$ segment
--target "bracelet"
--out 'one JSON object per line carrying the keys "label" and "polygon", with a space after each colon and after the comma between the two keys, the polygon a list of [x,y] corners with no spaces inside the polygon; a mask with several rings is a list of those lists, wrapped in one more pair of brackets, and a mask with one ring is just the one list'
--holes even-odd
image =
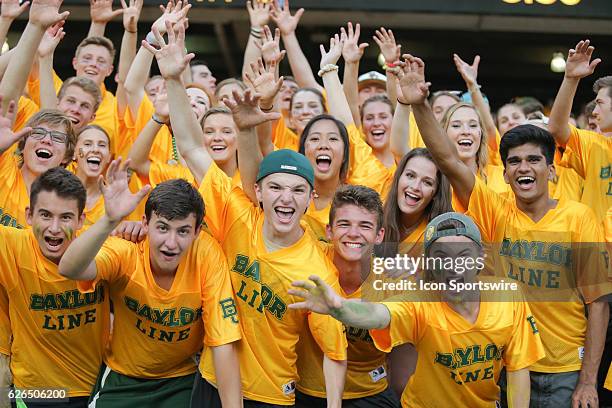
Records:
{"label": "bracelet", "polygon": [[264,108],[260,106],[261,111],[265,113],[271,112],[274,108],[274,104],[273,104],[268,108]]}
{"label": "bracelet", "polygon": [[397,65],[395,62],[385,62],[385,67],[393,68],[397,67],[398,63]]}
{"label": "bracelet", "polygon": [[137,31],[130,31],[126,29],[123,30],[129,33],[137,33]]}
{"label": "bracelet", "polygon": [[328,64],[324,66],[318,71],[318,76],[321,77],[327,73],[334,71],[336,71],[340,68],[337,65],[333,64]]}
{"label": "bracelet", "polygon": [[153,121],[161,125],[166,125],[167,123],[163,121],[158,118],[157,118],[155,114],[153,114],[151,118]]}
{"label": "bracelet", "polygon": [[402,100],[401,102],[398,96],[397,101],[400,105],[409,106],[412,104],[402,102]]}
{"label": "bracelet", "polygon": [[155,47],[159,47],[159,43],[157,41],[154,34],[151,32],[149,32],[146,36],[145,41],[151,45]]}
{"label": "bracelet", "polygon": [[263,30],[260,28],[251,27],[250,31],[250,35],[251,35],[255,38],[260,39],[262,38],[262,34]]}

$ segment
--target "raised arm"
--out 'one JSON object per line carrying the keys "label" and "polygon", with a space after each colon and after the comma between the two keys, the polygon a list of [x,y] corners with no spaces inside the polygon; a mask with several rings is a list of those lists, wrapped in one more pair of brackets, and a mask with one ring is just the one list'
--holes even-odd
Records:
{"label": "raised arm", "polygon": [[320,63],[321,75],[327,95],[328,103],[330,114],[337,118],[347,126],[355,123],[341,83],[339,79],[337,62],[342,54],[343,45],[345,40],[344,34],[342,38],[337,34],[330,38],[329,52],[325,51],[324,45],[320,45],[321,57]]}
{"label": "raised arm", "polygon": [[21,6],[19,0],[2,0],[0,3],[0,44],[4,44],[8,32],[14,20],[26,10],[30,3],[29,1],[25,1]]}
{"label": "raised arm", "polygon": [[300,87],[309,87],[317,89],[320,91],[323,89],[317,82],[313,73],[310,65],[301,48],[295,32],[300,19],[304,12],[304,8],[300,8],[292,17],[289,7],[289,0],[285,0],[282,8],[278,5],[278,0],[274,0],[272,9],[270,15],[280,30],[285,48],[287,52],[292,73]]}
{"label": "raised arm", "polygon": [[478,69],[480,60],[480,56],[478,54],[475,58],[471,66],[464,61],[456,54],[454,54],[453,59],[458,71],[462,77],[471,96],[473,104],[482,119],[485,133],[486,133],[487,141],[492,150],[497,151],[498,149],[496,137],[496,128],[490,108],[484,99],[477,81]]}
{"label": "raised arm", "polygon": [[159,93],[155,99],[154,105],[155,109],[154,115],[147,123],[141,131],[131,147],[128,157],[131,161],[131,168],[136,171],[139,175],[148,177],[151,163],[149,159],[149,155],[156,136],[161,128],[163,123],[169,123],[169,110],[167,94]]}
{"label": "raised arm", "polygon": [[263,28],[269,23],[270,3],[259,0],[246,1],[246,7],[249,15],[250,25],[250,32],[245,50],[243,62],[242,74],[244,79],[244,74],[248,71],[250,64],[256,62],[261,56],[260,48],[258,46],[263,34]]}
{"label": "raised arm", "polygon": [[[281,115],[277,112],[271,112],[267,113],[262,111],[259,104],[261,96],[258,94],[252,94],[251,90],[247,90],[242,98],[238,93],[234,92],[233,96],[233,100],[225,99],[224,103],[231,109],[234,121],[239,130],[238,137],[238,158],[242,187],[244,191],[254,204],[258,203],[254,188],[259,167],[263,157],[261,150],[260,150],[255,128],[266,122],[279,119]],[[271,93],[279,90],[282,85],[282,79],[267,85],[267,88],[261,88]],[[272,72],[253,73],[258,76],[254,79],[248,76],[250,82],[254,82],[266,75],[271,75],[275,67],[272,66],[267,69]],[[270,91],[271,87],[275,87]]]}
{"label": "raised arm", "polygon": [[39,68],[40,98],[40,109],[57,109],[58,102],[53,79],[53,68],[54,52],[58,44],[63,38],[65,34],[62,27],[63,21],[52,26],[46,31],[38,48]]}
{"label": "raised arm", "polygon": [[122,38],[118,69],[118,85],[116,94],[117,102],[117,106],[119,117],[123,118],[126,109],[128,105],[127,94],[125,88],[126,79],[132,63],[136,55],[137,43],[137,26],[143,4],[143,0],[129,0],[129,5],[125,3],[125,0],[121,0],[123,11],[123,21],[124,33]]}
{"label": "raised arm", "polygon": [[128,184],[128,172],[129,160],[123,163],[120,158],[110,163],[105,177],[100,176],[99,183],[100,189],[104,198],[105,214],[93,225],[72,242],[64,254],[58,266],[59,272],[64,277],[75,280],[92,280],[96,278],[97,272],[95,257],[105,241],[119,224],[123,218],[133,212],[140,202],[148,193],[150,189],[149,185],[144,186],[140,191],[135,194],[131,193]]}
{"label": "raised arm", "polygon": [[[0,113],[0,155],[2,154],[25,136],[32,130],[30,127],[26,127],[17,132],[13,132],[12,127],[17,111],[17,104],[13,101],[8,101],[6,114]],[[5,99],[0,94],[0,104],[5,105]]]}
{"label": "raised arm", "polygon": [[34,0],[30,8],[30,14],[28,23],[20,38],[19,42],[10,61],[6,71],[0,83],[0,95],[4,95],[4,100],[2,110],[5,111],[10,100],[18,100],[22,93],[25,85],[40,42],[46,29],[56,23],[64,20],[68,17],[69,12],[58,13],[62,0]]}
{"label": "raised arm", "polygon": [[304,301],[296,303],[290,304],[288,308],[295,309],[306,309],[316,313],[331,315],[333,317],[348,326],[365,329],[379,329],[386,328],[390,322],[390,314],[388,309],[383,305],[378,303],[364,302],[346,299],[340,296],[318,276],[312,274],[307,281],[297,281],[292,283],[292,286],[301,289],[290,289],[287,293],[303,298]]}
{"label": "raised arm", "polygon": [[[144,48],[142,46],[137,53],[130,67],[124,84],[129,108],[132,114],[136,115],[145,92],[144,88],[148,79],[150,68],[154,56]],[[180,0],[176,4],[169,2],[167,7],[161,6],[163,13],[152,25],[162,36],[166,33],[166,21],[175,24],[180,21],[182,23],[192,5],[188,4],[184,5]],[[159,46],[152,31],[150,32],[145,41],[149,41],[149,45]]]}
{"label": "raised arm", "polygon": [[156,40],[161,45],[161,49],[156,49],[148,43],[143,40],[143,46],[156,56],[160,71],[166,82],[168,97],[170,121],[180,154],[185,160],[196,181],[200,184],[213,161],[203,145],[203,131],[192,110],[190,102],[181,79],[182,72],[188,66],[189,62],[195,56],[192,52],[186,56],[184,44],[185,36],[185,26],[180,22],[174,25],[167,21],[168,43],[167,45],[157,28],[152,29]]}
{"label": "raised arm", "polygon": [[[390,141],[390,147],[397,163],[400,161],[402,157],[410,151],[410,125],[409,127],[411,109],[410,105],[398,97],[398,101],[395,110],[392,122]],[[390,75],[396,77],[395,73]]]}
{"label": "raised arm", "polygon": [[400,84],[403,101],[411,105],[418,126],[421,132],[422,138],[440,170],[447,176],[453,187],[455,193],[464,207],[468,207],[469,201],[475,182],[475,176],[470,169],[461,161],[455,148],[434,116],[427,99],[430,83],[426,83],[424,73],[425,65],[421,59],[408,55],[404,55],[405,60],[402,69]]}
{"label": "raised arm", "polygon": [[570,134],[569,120],[575,94],[580,80],[592,74],[597,66],[602,60],[598,58],[592,61],[591,59],[594,49],[589,40],[585,40],[579,42],[574,49],[569,50],[564,77],[553,105],[549,119],[548,128],[558,145],[563,146],[567,144]]}
{"label": "raised arm", "polygon": [[370,45],[366,43],[359,44],[360,30],[360,23],[356,24],[354,30],[350,21],[346,30],[341,26],[342,35],[345,39],[342,50],[342,56],[345,61],[343,83],[343,89],[350,108],[354,123],[359,124],[361,123],[359,108],[358,86],[359,66],[360,61],[366,48]]}
{"label": "raised arm", "polygon": [[385,60],[387,83],[386,87],[388,97],[395,108],[397,104],[397,93],[398,79],[396,73],[399,68],[394,65],[399,62],[401,54],[401,45],[397,45],[392,30],[387,30],[382,26],[378,31],[377,29],[373,38],[379,47],[382,54]]}
{"label": "raised arm", "polygon": [[104,36],[107,23],[124,12],[124,9],[112,10],[112,6],[113,0],[90,0],[90,14],[91,22],[89,31],[87,37],[95,36],[100,37]]}

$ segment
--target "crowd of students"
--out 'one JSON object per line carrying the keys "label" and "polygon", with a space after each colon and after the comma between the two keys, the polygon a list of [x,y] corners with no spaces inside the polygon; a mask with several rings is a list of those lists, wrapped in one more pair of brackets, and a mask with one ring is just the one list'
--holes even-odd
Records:
{"label": "crowd of students", "polygon": [[[62,80],[53,71],[54,50],[62,39],[69,12],[60,12],[62,0],[1,0],[0,44],[14,19],[28,10],[29,20],[16,45],[0,59],[0,406],[25,407],[495,407],[605,407],[605,388],[612,388],[606,339],[609,320],[609,251],[612,229],[612,75],[599,78],[579,129],[571,117],[573,99],[581,79],[593,75],[599,62],[588,39],[569,50],[564,78],[548,118],[534,98],[517,99],[492,112],[478,85],[479,56],[470,64],[454,54],[455,74],[463,78],[468,92],[430,91],[424,60],[402,52],[391,30],[380,27],[373,38],[385,60],[384,72],[358,73],[365,47],[360,25],[348,23],[323,46],[317,76],[301,50],[296,32],[303,8],[291,14],[288,1],[246,1],[251,27],[241,77],[217,81],[208,67],[185,48],[190,3],[169,1],[146,35],[137,31],[143,0],[123,0],[115,11],[111,0],[91,0],[91,29],[71,59],[76,76]],[[519,283],[519,290],[504,297],[476,289],[459,292],[441,289],[423,300],[387,292],[372,296],[373,258],[399,255],[455,259],[484,258],[487,265],[462,268],[423,268],[410,277],[396,268],[382,274],[390,282],[469,283],[505,280]],[[104,36],[106,23],[121,16],[124,30],[116,69],[114,44]],[[104,81],[115,73],[117,93],[107,91]],[[287,57],[292,76],[281,75],[280,62]],[[161,74],[149,77],[154,58]],[[343,59],[343,81],[337,64]]]}

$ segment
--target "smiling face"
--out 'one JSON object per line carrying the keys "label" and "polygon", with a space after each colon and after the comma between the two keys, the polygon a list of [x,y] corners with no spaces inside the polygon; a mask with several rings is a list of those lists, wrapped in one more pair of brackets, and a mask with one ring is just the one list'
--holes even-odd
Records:
{"label": "smiling face", "polygon": [[28,225],[30,225],[43,255],[48,259],[55,263],[59,263],[59,261],[73,239],[77,230],[81,228],[84,217],[78,215],[78,201],[73,198],[63,198],[59,196],[53,191],[40,191],[37,196],[36,202],[33,208],[28,207],[26,210],[26,217]]}
{"label": "smiling face", "polygon": [[522,202],[528,204],[544,197],[548,198],[548,181],[553,179],[555,174],[554,165],[546,163],[546,159],[541,148],[537,145],[531,143],[527,143],[520,146],[509,149],[504,174],[505,183],[509,183],[517,199]]}
{"label": "smiling face", "polygon": [[265,177],[256,184],[255,188],[258,201],[262,203],[267,229],[270,233],[276,237],[289,236],[301,231],[300,222],[301,217],[306,211],[312,198],[312,190],[305,178],[294,174],[278,173],[274,173]]}
{"label": "smiling face", "polygon": [[441,95],[435,99],[433,103],[432,108],[435,118],[440,122],[450,107],[457,103],[457,99],[452,98],[451,96],[445,95]]}
{"label": "smiling face", "polygon": [[344,260],[350,262],[360,261],[369,256],[372,252],[373,246],[382,242],[384,235],[384,229],[378,229],[377,223],[378,215],[362,207],[352,204],[346,204],[336,209],[333,224],[327,226],[327,236],[333,244],[335,254],[339,256]]}
{"label": "smiling face", "polygon": [[204,141],[204,145],[212,159],[219,164],[226,163],[231,160],[236,160],[237,142],[237,130],[231,114],[221,113],[216,114],[212,114],[206,118],[203,124]]}
{"label": "smiling face", "polygon": [[191,104],[192,110],[196,116],[198,123],[202,118],[211,105],[210,99],[206,93],[200,89],[194,87],[186,89],[186,91],[188,96]]}
{"label": "smiling face", "polygon": [[170,274],[176,271],[184,253],[188,250],[193,242],[199,234],[199,228],[196,228],[196,216],[192,213],[184,219],[177,219],[169,220],[152,212],[151,219],[147,221],[145,217],[143,222],[147,228],[149,243],[149,255],[151,267],[154,272],[161,274]]}
{"label": "smiling face", "polygon": [[336,124],[332,120],[322,119],[313,124],[310,128],[304,144],[304,154],[314,168],[315,174],[315,181],[327,181],[336,178],[339,180],[342,164],[344,157],[344,143],[341,137],[340,132]]}
{"label": "smiling face", "polygon": [[500,135],[502,136],[508,131],[515,127],[526,123],[527,119],[523,111],[516,105],[512,104],[509,104],[502,107],[498,112],[498,124]]}
{"label": "smiling face", "polygon": [[109,141],[105,133],[98,129],[94,128],[90,128],[83,131],[79,136],[75,147],[77,166],[77,174],[83,175],[87,178],[92,178],[96,179],[105,172],[107,167],[111,160],[111,155]]}
{"label": "smiling face", "polygon": [[438,184],[437,175],[437,166],[430,160],[421,156],[416,156],[408,160],[398,181],[398,192],[397,198],[398,206],[404,218],[412,220],[420,218],[424,213],[436,193]]}
{"label": "smiling face", "polygon": [[290,117],[289,121],[292,128],[296,130],[297,134],[300,135],[310,120],[314,117],[323,113],[324,109],[319,98],[315,93],[308,91],[298,91],[294,96],[290,113]]}
{"label": "smiling face", "polygon": [[206,89],[209,93],[214,94],[216,87],[216,79],[213,75],[209,68],[205,65],[196,65],[191,67],[191,71],[192,77],[193,82],[201,86]]}
{"label": "smiling face", "polygon": [[612,132],[612,99],[610,96],[610,87],[604,87],[599,90],[597,96],[595,100],[596,104],[593,114],[596,118],[597,123],[602,132]]}
{"label": "smiling face", "polygon": [[464,163],[472,159],[477,157],[478,152],[481,142],[482,131],[477,113],[473,108],[467,107],[461,107],[454,112],[451,116],[446,130],[447,134],[451,141],[455,143],[459,156]]}
{"label": "smiling face", "polygon": [[94,81],[97,85],[101,85],[106,77],[107,77],[113,72],[113,63],[111,55],[108,49],[103,46],[94,44],[88,44],[90,45],[83,46],[72,62],[77,76],[84,76]]}
{"label": "smiling face", "polygon": [[362,120],[363,130],[366,136],[366,142],[371,146],[373,150],[378,151],[386,150],[389,146],[390,140],[390,134],[393,117],[393,114],[390,106],[386,103],[379,101],[367,103],[363,109],[363,116]]}
{"label": "smiling face", "polygon": [[95,115],[96,113],[94,109],[96,102],[95,98],[80,87],[75,85],[73,85],[66,88],[60,100],[58,100],[58,109],[68,116],[72,121],[75,132],[78,132],[96,118]]}
{"label": "smiling face", "polygon": [[[27,168],[33,174],[37,176],[50,169],[61,165],[66,162],[67,143],[60,143],[52,139],[50,134],[46,134],[43,139],[38,140],[31,136],[26,138],[23,150],[23,166]],[[43,123],[35,126],[49,131],[60,132],[66,134],[67,130],[63,125],[59,124],[55,125]]]}

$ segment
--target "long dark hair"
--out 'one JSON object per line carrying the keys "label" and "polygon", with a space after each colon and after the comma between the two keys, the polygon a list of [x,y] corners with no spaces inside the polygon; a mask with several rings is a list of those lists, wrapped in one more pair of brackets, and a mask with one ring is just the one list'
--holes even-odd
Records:
{"label": "long dark hair", "polygon": [[305,155],[305,142],[313,125],[319,121],[324,120],[330,120],[337,126],[340,136],[344,144],[343,153],[343,159],[340,171],[340,182],[344,183],[348,174],[349,164],[350,148],[348,132],[344,124],[333,116],[328,114],[322,114],[312,118],[305,127],[300,137],[299,144],[299,153]]}
{"label": "long dark hair", "polygon": [[[387,195],[384,207],[384,218],[383,225],[385,229],[385,234],[383,243],[385,247],[385,252],[390,251],[397,254],[397,249],[403,238],[401,233],[402,219],[402,213],[398,204],[398,188],[399,180],[403,173],[408,162],[415,157],[423,157],[435,164],[433,158],[428,150],[424,148],[415,148],[405,155],[397,166],[391,187]],[[442,173],[437,166],[436,177],[437,182],[436,189],[431,201],[425,209],[424,214],[428,222],[440,214],[452,211],[450,187],[449,181]]]}

